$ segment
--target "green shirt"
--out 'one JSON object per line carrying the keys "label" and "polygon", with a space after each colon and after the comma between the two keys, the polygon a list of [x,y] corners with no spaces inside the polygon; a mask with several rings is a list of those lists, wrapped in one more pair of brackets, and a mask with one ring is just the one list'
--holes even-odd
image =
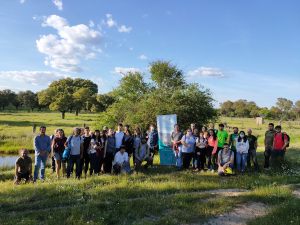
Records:
{"label": "green shirt", "polygon": [[237,151],[236,150],[236,142],[239,136],[239,134],[234,134],[234,133],[230,135],[231,146],[231,150]]}
{"label": "green shirt", "polygon": [[228,134],[225,130],[221,131],[219,130],[217,134],[218,142],[218,146],[216,147],[220,147],[223,148],[223,146],[226,141],[225,139],[228,138]]}
{"label": "green shirt", "polygon": [[16,160],[16,164],[18,165],[20,169],[20,173],[23,174],[29,172],[30,172],[30,170],[29,165],[32,164],[32,160],[31,157],[27,157],[29,156],[25,157],[23,160],[21,157]]}
{"label": "green shirt", "polygon": [[267,130],[269,131],[266,131],[265,135],[266,141],[266,147],[271,148],[273,148],[273,142],[274,138],[273,137],[276,132],[275,130],[271,131]]}

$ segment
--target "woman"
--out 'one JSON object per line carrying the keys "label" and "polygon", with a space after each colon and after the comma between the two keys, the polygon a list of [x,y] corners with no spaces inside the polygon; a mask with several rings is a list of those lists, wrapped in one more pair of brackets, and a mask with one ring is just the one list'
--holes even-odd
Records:
{"label": "woman", "polygon": [[196,139],[196,149],[197,163],[197,167],[195,171],[198,172],[200,169],[202,173],[203,171],[204,173],[204,165],[206,161],[205,155],[206,156],[207,139],[205,138],[204,137],[204,133],[202,132],[200,132],[200,134],[199,138]]}
{"label": "woman", "polygon": [[99,169],[98,168],[102,166],[104,152],[100,134],[100,131],[95,129],[94,134],[91,140],[90,160],[90,165],[91,163],[90,170],[90,175],[91,177],[94,171],[94,175],[96,175],[97,174]]}
{"label": "woman", "polygon": [[202,127],[202,131],[204,134],[204,138],[207,139],[209,138],[209,134],[207,130],[207,127],[205,126]]}
{"label": "woman", "polygon": [[212,166],[212,155],[216,153],[218,144],[218,139],[216,134],[214,130],[212,129],[210,129],[209,132],[208,145],[206,153],[207,153],[208,166],[208,170],[206,171],[210,172],[208,171],[214,172],[214,170]]}
{"label": "woman", "polygon": [[130,162],[130,158],[133,152],[133,150],[134,140],[130,131],[131,130],[126,130],[124,137],[123,135],[122,145],[125,145],[126,147],[125,152],[129,153],[128,154],[129,160]]}
{"label": "woman", "polygon": [[187,130],[187,134],[182,137],[181,142],[183,146],[182,149],[183,169],[188,169],[190,164],[191,159],[194,153],[195,144],[196,140],[192,133],[192,131],[190,128]]}
{"label": "woman", "polygon": [[[198,164],[197,161],[196,148],[195,146],[194,152],[195,152],[192,156],[192,168],[195,169],[197,164]],[[194,130],[192,130],[192,133],[196,141],[197,138],[199,138],[199,133],[197,128],[194,128]]]}
{"label": "woman", "polygon": [[104,160],[105,164],[104,171],[106,173],[111,173],[112,166],[112,162],[114,159],[115,149],[116,151],[115,139],[114,132],[112,128],[110,128],[108,132],[108,134],[107,139],[105,144],[105,148],[104,152],[105,152],[104,156]]}
{"label": "woman", "polygon": [[244,131],[240,131],[240,133],[239,138],[238,138],[236,143],[237,157],[237,168],[238,172],[244,173],[245,171],[245,164],[247,160],[247,158],[249,147],[249,143],[246,136]]}
{"label": "woman", "polygon": [[[101,132],[100,130],[100,135],[103,148],[106,144],[107,136],[107,134],[106,130],[102,130]],[[98,175],[100,172],[104,172],[104,169],[105,163],[103,158],[102,165],[102,166],[98,168]],[[105,148],[102,150],[104,150],[104,154],[103,157],[105,154]]]}
{"label": "woman", "polygon": [[65,147],[64,145],[67,140],[67,138],[66,138],[63,130],[58,128],[57,135],[53,140],[52,147],[52,153],[54,156],[56,164],[56,174],[58,179],[59,177],[59,172],[61,168],[61,164],[62,164],[63,170],[63,177],[65,176],[66,170],[66,161],[61,160],[64,158],[62,156],[65,149]]}
{"label": "woman", "polygon": [[141,139],[142,135],[140,133],[140,129],[137,127],[135,127],[135,129],[133,137],[134,142],[133,147],[133,155],[132,153],[133,158],[133,162],[135,165],[135,150],[137,146],[141,143]]}

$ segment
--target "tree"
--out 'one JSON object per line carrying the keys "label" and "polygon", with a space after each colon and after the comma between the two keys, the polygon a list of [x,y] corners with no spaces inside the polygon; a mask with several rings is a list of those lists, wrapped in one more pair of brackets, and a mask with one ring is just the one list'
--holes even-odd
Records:
{"label": "tree", "polygon": [[22,103],[26,105],[31,108],[32,112],[34,109],[34,108],[38,107],[38,99],[37,94],[36,94],[29,90],[28,90],[24,92],[19,92],[19,95]]}
{"label": "tree", "polygon": [[266,116],[262,118],[268,119],[272,119],[272,113],[267,109],[269,108],[264,108],[260,110],[260,114],[265,114]]}
{"label": "tree", "polygon": [[83,87],[83,88],[78,89],[73,95],[74,102],[75,108],[75,115],[78,116],[79,109],[80,110],[81,110],[86,107],[88,100],[91,99],[91,90],[88,88]]}
{"label": "tree", "polygon": [[131,125],[132,127],[137,126],[143,131],[147,130],[150,123],[155,123],[157,115],[177,114],[178,124],[184,129],[190,126],[190,123],[195,122],[200,126],[209,122],[214,121],[218,118],[217,110],[213,106],[213,99],[209,90],[196,83],[188,84],[185,81],[184,73],[169,61],[158,60],[150,63],[151,83],[146,83],[142,74],[138,73],[128,73],[119,81],[119,85],[113,90],[114,98],[113,103],[104,111],[99,115],[97,122],[98,127],[105,125],[113,127],[119,122],[125,123]]}
{"label": "tree", "polygon": [[65,112],[70,108],[70,104],[71,104],[73,100],[73,96],[71,94],[67,93],[59,93],[59,95],[56,95],[56,100],[52,102],[49,106],[50,110],[57,110],[61,112],[62,114],[62,119],[66,118],[65,117]]}
{"label": "tree", "polygon": [[5,107],[9,105],[9,102],[5,93],[6,92],[0,91],[0,106],[2,107],[3,111]]}
{"label": "tree", "polygon": [[233,105],[234,103],[229,100],[228,101],[221,103],[220,104],[222,112],[223,115],[227,116],[231,116],[231,113],[235,111],[235,109],[233,109]]}
{"label": "tree", "polygon": [[97,95],[96,100],[96,102],[94,102],[91,108],[91,111],[94,112],[102,112],[106,110],[109,106],[113,104],[116,100],[113,93],[111,92],[106,94],[101,94]]}
{"label": "tree", "polygon": [[257,108],[255,108],[251,110],[250,115],[250,116],[254,118],[254,117],[258,117],[260,113],[260,110]]}
{"label": "tree", "polygon": [[271,114],[273,119],[280,119],[282,114],[281,110],[277,107],[272,106],[270,110],[269,110]]}
{"label": "tree", "polygon": [[276,104],[281,111],[282,113],[282,117],[283,119],[287,119],[288,118],[288,114],[291,109],[293,106],[293,102],[289,100],[288,100],[285,98],[277,98],[277,100]]}
{"label": "tree", "polygon": [[13,93],[12,95],[14,96],[12,100],[11,99],[11,104],[13,104],[16,108],[18,111],[18,107],[22,104],[22,100],[19,95],[20,94]]}

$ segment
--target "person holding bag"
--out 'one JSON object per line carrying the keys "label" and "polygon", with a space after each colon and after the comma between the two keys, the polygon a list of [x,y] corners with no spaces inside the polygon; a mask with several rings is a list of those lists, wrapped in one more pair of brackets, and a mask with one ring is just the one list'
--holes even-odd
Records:
{"label": "person holding bag", "polygon": [[195,172],[199,172],[197,171],[201,170],[201,172],[204,172],[204,165],[206,161],[206,154],[207,148],[206,150],[207,144],[207,140],[208,139],[204,138],[204,133],[202,132],[200,132],[200,134],[199,138],[196,139],[196,149],[197,163],[197,167],[195,171]]}
{"label": "person holding bag", "polygon": [[59,177],[59,172],[61,168],[61,164],[62,164],[63,170],[63,177],[65,176],[66,170],[66,165],[64,160],[63,162],[63,153],[65,148],[64,145],[67,139],[65,136],[64,132],[62,129],[58,129],[57,132],[57,136],[53,139],[52,148],[52,154],[54,157],[56,164],[56,174],[58,179]]}
{"label": "person holding bag", "polygon": [[101,138],[99,130],[96,130],[95,129],[94,134],[91,140],[90,160],[91,164],[90,171],[90,176],[92,176],[94,171],[94,175],[98,174],[99,168],[101,168],[103,161],[104,152]]}
{"label": "person holding bag", "polygon": [[244,173],[245,171],[245,164],[247,160],[247,158],[249,147],[249,143],[246,136],[244,131],[240,131],[240,133],[239,138],[238,138],[236,143],[237,157],[237,168],[238,172]]}

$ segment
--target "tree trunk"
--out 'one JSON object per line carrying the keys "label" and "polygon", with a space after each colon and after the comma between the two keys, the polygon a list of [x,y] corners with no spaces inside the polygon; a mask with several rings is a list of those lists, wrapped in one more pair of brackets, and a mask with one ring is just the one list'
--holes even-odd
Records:
{"label": "tree trunk", "polygon": [[31,108],[33,112],[34,109],[35,108]]}
{"label": "tree trunk", "polygon": [[78,116],[78,110],[75,110],[75,116]]}
{"label": "tree trunk", "polygon": [[16,106],[16,110],[18,110],[18,106]]}
{"label": "tree trunk", "polygon": [[66,118],[65,117],[65,111],[62,111],[62,119]]}
{"label": "tree trunk", "polygon": [[70,113],[72,113],[72,109],[70,109]]}
{"label": "tree trunk", "polygon": [[1,107],[3,108],[3,112],[5,107],[5,106]]}

